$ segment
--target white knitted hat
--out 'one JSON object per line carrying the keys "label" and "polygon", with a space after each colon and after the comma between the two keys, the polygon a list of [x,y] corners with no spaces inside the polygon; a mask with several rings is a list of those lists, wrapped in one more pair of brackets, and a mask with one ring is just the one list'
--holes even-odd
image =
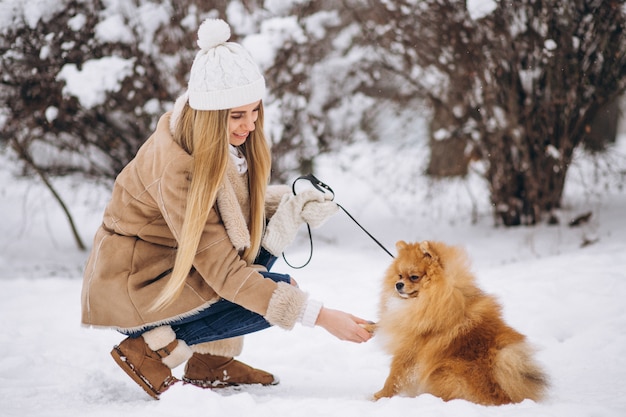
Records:
{"label": "white knitted hat", "polygon": [[248,52],[239,44],[232,42],[227,42],[231,35],[230,26],[222,19],[207,19],[199,27],[197,44],[201,49],[196,56],[192,65],[187,93],[190,107],[197,110],[218,110],[229,109],[249,104],[262,99],[265,93],[265,81],[258,67]]}

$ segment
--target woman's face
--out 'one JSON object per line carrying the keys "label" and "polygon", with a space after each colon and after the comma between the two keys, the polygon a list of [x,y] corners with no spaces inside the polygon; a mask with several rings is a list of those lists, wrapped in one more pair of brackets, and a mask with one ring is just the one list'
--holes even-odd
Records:
{"label": "woman's face", "polygon": [[231,109],[228,127],[229,135],[229,143],[234,146],[240,146],[245,142],[249,135],[249,133],[255,130],[255,123],[258,118],[260,105],[261,101],[259,101],[246,105]]}

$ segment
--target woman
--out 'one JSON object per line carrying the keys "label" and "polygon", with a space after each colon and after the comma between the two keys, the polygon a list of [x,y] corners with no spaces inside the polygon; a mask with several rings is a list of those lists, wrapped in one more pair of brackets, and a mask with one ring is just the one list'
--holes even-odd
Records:
{"label": "woman", "polygon": [[340,339],[356,342],[366,341],[372,336],[360,326],[367,321],[341,311],[329,309],[306,295],[288,275],[268,272],[274,260],[293,239],[303,221],[316,228],[338,209],[336,205],[314,189],[293,196],[285,186],[269,186],[270,154],[263,132],[263,99],[265,82],[251,56],[238,44],[229,42],[230,28],[223,20],[206,20],[198,31],[199,51],[192,65],[187,91],[176,101],[173,112],[162,116],[155,131],[117,178],[85,270],[82,295],[82,321],[85,325],[114,328],[128,336],[110,352],[120,367],[149,394],[155,398],[177,381],[170,370],[187,361],[183,380],[202,388],[239,384],[274,384],[278,381],[272,374],[253,368],[234,359],[242,350],[242,335],[275,325],[290,330],[298,321],[306,326],[321,326]]}

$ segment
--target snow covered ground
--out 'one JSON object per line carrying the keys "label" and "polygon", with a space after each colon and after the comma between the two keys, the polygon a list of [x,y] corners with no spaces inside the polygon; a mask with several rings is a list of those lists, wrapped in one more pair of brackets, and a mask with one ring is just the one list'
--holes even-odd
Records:
{"label": "snow covered ground", "polygon": [[[387,155],[381,147],[377,150],[347,149],[345,155],[322,161],[316,174],[334,188],[338,201],[394,253],[394,241],[434,239],[462,245],[469,251],[481,287],[500,298],[507,321],[538,347],[538,358],[552,378],[550,397],[545,401],[486,408],[461,400],[446,402],[429,395],[371,401],[370,396],[382,386],[390,362],[375,338],[362,346],[339,341],[321,329],[270,330],[247,336],[242,360],[278,375],[282,382],[276,387],[251,387],[214,391],[178,384],[162,395],[160,402],[152,400],[121,371],[108,354],[112,346],[123,339],[114,331],[82,328],[79,322],[82,267],[87,254],[77,251],[65,219],[47,190],[35,181],[14,180],[5,169],[0,170],[0,317],[0,336],[0,416],[180,416],[185,415],[274,416],[329,416],[352,417],[413,415],[426,416],[626,416],[626,242],[626,192],[617,190],[618,178],[581,181],[582,175],[596,168],[581,158],[570,172],[561,225],[511,229],[493,228],[483,188],[477,180],[434,187],[422,178],[413,178],[411,194],[384,192],[384,184],[399,181],[405,155]],[[339,308],[369,319],[376,319],[379,282],[391,259],[343,214],[339,213],[314,234],[314,254],[312,264],[301,270],[292,270],[280,261],[274,269],[291,273],[310,294],[332,308]],[[85,242],[89,245],[109,194],[105,187],[65,180],[55,182],[68,202]],[[398,164],[394,176],[377,175],[374,162],[353,156],[369,154]],[[301,235],[286,255],[292,264],[300,264],[308,255],[308,241]],[[626,170],[626,136],[622,136],[613,158],[613,169]],[[567,219],[592,210],[591,221],[577,228],[567,227]],[[474,204],[479,220],[472,225],[470,213]],[[174,373],[180,377],[184,368],[178,367]]]}

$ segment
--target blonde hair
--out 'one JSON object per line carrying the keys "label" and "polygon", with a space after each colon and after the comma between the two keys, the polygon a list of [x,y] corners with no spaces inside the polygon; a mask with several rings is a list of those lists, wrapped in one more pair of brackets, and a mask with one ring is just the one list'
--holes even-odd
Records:
{"label": "blonde hair", "polygon": [[[175,127],[174,139],[182,148],[194,158],[191,182],[189,188],[181,234],[177,237],[178,245],[173,269],[169,280],[153,304],[153,309],[157,310],[169,306],[181,293],[194,262],[198,247],[209,213],[216,201],[218,191],[224,179],[229,160],[229,139],[228,124],[231,110],[202,111],[191,109],[187,102]],[[250,201],[250,221],[249,226],[251,245],[242,252],[242,257],[248,264],[252,264],[259,250],[265,225],[265,194],[271,168],[271,157],[269,147],[264,134],[263,107],[261,102],[255,127],[244,144],[240,148],[248,161],[248,181]]]}

